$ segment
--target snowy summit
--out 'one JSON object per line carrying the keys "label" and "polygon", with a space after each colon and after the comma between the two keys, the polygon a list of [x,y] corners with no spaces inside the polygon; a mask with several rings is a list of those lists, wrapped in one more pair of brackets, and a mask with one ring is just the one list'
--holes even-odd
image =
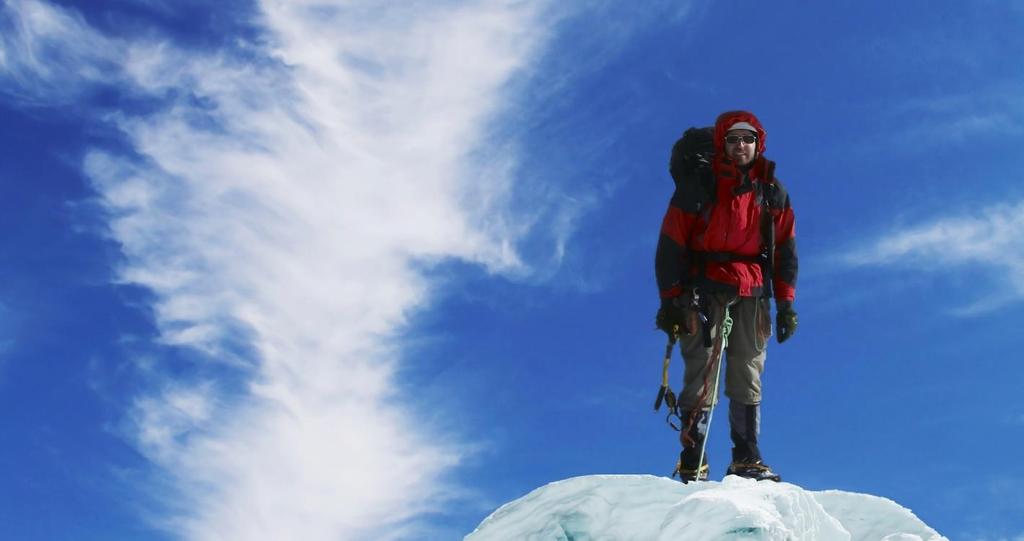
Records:
{"label": "snowy summit", "polygon": [[921,521],[909,510],[888,499],[870,495],[838,491],[808,491],[789,483],[760,482],[729,475],[723,481],[684,484],[668,478],[645,475],[596,475],[573,478],[549,484],[501,507],[482,522],[464,541],[533,540],[539,541],[600,540],[675,540],[868,541],[938,541],[947,539]]}

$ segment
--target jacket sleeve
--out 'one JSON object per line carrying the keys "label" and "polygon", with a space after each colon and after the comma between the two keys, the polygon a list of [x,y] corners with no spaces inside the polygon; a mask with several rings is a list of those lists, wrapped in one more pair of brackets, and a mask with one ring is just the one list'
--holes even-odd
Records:
{"label": "jacket sleeve", "polygon": [[669,298],[681,295],[688,286],[689,256],[687,246],[687,240],[692,229],[695,215],[684,212],[678,203],[679,194],[675,194],[663,219],[655,259],[655,271],[658,289],[662,298]]}
{"label": "jacket sleeve", "polygon": [[795,289],[798,271],[798,260],[795,236],[795,217],[788,194],[783,190],[782,196],[783,202],[781,211],[773,217],[775,232],[775,240],[773,288],[776,301],[793,301],[795,297]]}

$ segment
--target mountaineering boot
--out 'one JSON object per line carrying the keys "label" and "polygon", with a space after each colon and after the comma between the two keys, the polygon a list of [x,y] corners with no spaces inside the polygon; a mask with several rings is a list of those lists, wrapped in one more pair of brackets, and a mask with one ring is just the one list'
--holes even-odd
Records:
{"label": "mountaineering boot", "polygon": [[680,458],[671,477],[679,477],[680,481],[687,483],[691,481],[707,481],[710,469],[706,461],[698,470],[697,463],[700,457],[694,458],[690,461],[687,456],[687,449],[680,453]]}
{"label": "mountaineering boot", "polygon": [[[672,476],[677,476],[685,483],[692,481],[707,481],[710,468],[705,455],[703,464],[699,464],[707,427],[707,412],[699,411],[693,418],[693,422],[688,431],[685,426],[681,432],[680,437],[683,448]],[[691,412],[684,411],[681,418],[687,423],[691,417]]]}
{"label": "mountaineering boot", "polygon": [[741,477],[763,481],[773,481],[777,482],[781,481],[781,477],[770,469],[768,465],[764,463],[760,457],[753,457],[748,455],[745,449],[741,449],[733,448],[732,452],[733,456],[733,461],[727,470],[726,475],[735,475]]}
{"label": "mountaineering boot", "polygon": [[700,459],[701,446],[702,440],[697,442],[697,447],[685,447],[681,453],[672,477],[678,476],[680,480],[686,483],[690,481],[707,481],[710,469],[706,456],[702,465],[698,469],[698,463]]}
{"label": "mountaineering boot", "polygon": [[760,423],[759,406],[743,404],[730,400],[729,416],[730,420],[731,436],[734,446],[732,450],[732,462],[725,475],[732,475],[759,480],[781,481],[781,477],[772,471],[768,465],[764,463],[757,443]]}
{"label": "mountaineering boot", "polygon": [[769,466],[759,461],[757,463],[743,462],[735,462],[729,466],[726,475],[734,475],[745,478],[752,479],[759,481],[770,481],[781,482],[781,476],[772,471]]}

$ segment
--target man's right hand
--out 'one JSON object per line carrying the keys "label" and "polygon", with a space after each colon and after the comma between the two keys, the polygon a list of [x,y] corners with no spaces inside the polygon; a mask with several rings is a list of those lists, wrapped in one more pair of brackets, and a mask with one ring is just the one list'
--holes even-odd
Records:
{"label": "man's right hand", "polygon": [[680,334],[693,335],[698,331],[698,311],[693,305],[691,294],[687,293],[676,297],[661,299],[661,305],[656,316],[656,327],[669,334]]}

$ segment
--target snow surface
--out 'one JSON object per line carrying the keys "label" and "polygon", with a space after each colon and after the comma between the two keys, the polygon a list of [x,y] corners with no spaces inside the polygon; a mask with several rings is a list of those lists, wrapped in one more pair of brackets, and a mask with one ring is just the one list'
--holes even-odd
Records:
{"label": "snow surface", "polygon": [[682,483],[668,478],[645,475],[595,475],[574,478],[551,483],[499,508],[466,537],[464,541],[532,540],[541,541],[700,540],[843,541],[949,541],[921,521],[909,510],[888,499],[869,495],[831,490],[820,492],[808,491],[789,483],[759,482],[728,475],[722,482]]}

